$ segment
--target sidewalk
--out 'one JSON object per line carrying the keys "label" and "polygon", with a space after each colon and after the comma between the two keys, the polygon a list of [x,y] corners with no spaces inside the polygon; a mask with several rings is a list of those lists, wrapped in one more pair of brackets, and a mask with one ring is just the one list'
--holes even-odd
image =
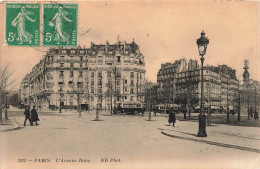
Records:
{"label": "sidewalk", "polygon": [[169,126],[165,126],[162,132],[162,134],[175,138],[193,141],[223,147],[236,149],[253,152],[260,153],[260,127],[250,127],[234,126],[218,124],[215,124],[211,126],[206,126],[207,137],[197,137],[198,129],[198,122],[181,121],[177,121],[175,125],[177,127]]}
{"label": "sidewalk", "polygon": [[8,120],[2,119],[2,123],[0,125],[0,132],[4,132],[9,131],[16,130],[21,128],[18,123],[17,123],[15,118],[9,118]]}

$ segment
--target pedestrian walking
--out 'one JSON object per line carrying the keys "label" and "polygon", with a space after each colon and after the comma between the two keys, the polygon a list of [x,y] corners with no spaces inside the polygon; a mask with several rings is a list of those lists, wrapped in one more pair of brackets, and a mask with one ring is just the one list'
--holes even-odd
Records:
{"label": "pedestrian walking", "polygon": [[35,110],[35,106],[33,106],[33,109],[31,111],[31,121],[33,125],[33,122],[36,122],[36,125],[38,125],[37,121],[40,121],[38,117],[38,114],[36,108]]}
{"label": "pedestrian walking", "polygon": [[169,126],[170,126],[172,122],[173,124],[173,128],[175,126],[176,118],[175,114],[176,114],[174,110],[173,109],[172,107],[169,111],[169,116],[168,123],[169,121]]}
{"label": "pedestrian walking", "polygon": [[24,126],[26,126],[26,121],[29,120],[31,127],[33,125],[31,121],[30,114],[29,106],[25,106],[25,112],[24,113],[25,117]]}
{"label": "pedestrian walking", "polygon": [[256,110],[254,113],[254,119],[257,120],[258,120],[259,116],[258,117],[258,112]]}
{"label": "pedestrian walking", "polygon": [[175,127],[176,117],[176,111],[178,110],[173,110],[172,108],[173,116],[172,114],[173,121],[172,119],[173,125],[173,127]]}
{"label": "pedestrian walking", "polygon": [[168,117],[169,127],[173,121],[173,113],[170,109],[169,114],[169,119]]}

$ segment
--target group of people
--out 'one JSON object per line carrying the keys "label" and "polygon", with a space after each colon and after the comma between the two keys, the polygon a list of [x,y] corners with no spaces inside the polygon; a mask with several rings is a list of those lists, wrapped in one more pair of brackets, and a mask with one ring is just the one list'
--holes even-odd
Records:
{"label": "group of people", "polygon": [[168,119],[169,125],[170,127],[171,123],[173,123],[173,127],[175,127],[176,117],[176,110],[173,109],[175,108],[171,108],[169,111],[169,118]]}
{"label": "group of people", "polygon": [[35,110],[35,106],[34,105],[32,109],[30,112],[30,107],[28,106],[25,107],[25,111],[24,113],[25,117],[24,126],[26,126],[26,121],[29,120],[31,126],[33,126],[33,122],[36,122],[36,125],[38,125],[37,121],[40,121],[38,117],[38,114],[36,108]]}

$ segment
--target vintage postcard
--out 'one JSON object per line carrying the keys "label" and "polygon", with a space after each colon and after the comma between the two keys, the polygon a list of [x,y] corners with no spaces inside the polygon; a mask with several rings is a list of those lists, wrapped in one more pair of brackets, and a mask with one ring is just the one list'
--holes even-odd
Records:
{"label": "vintage postcard", "polygon": [[0,154],[0,169],[108,169],[122,168],[127,169],[226,169],[258,169],[260,165],[260,69],[260,1],[201,1],[197,0],[183,1],[121,1],[63,0],[51,1],[47,0],[29,1],[1,0],[0,5]]}

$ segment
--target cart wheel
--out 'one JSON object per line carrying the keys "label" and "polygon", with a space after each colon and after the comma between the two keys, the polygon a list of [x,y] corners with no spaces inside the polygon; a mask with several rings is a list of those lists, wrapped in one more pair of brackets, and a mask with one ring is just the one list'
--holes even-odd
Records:
{"label": "cart wheel", "polygon": [[134,111],[134,115],[138,115],[140,113],[138,111]]}

